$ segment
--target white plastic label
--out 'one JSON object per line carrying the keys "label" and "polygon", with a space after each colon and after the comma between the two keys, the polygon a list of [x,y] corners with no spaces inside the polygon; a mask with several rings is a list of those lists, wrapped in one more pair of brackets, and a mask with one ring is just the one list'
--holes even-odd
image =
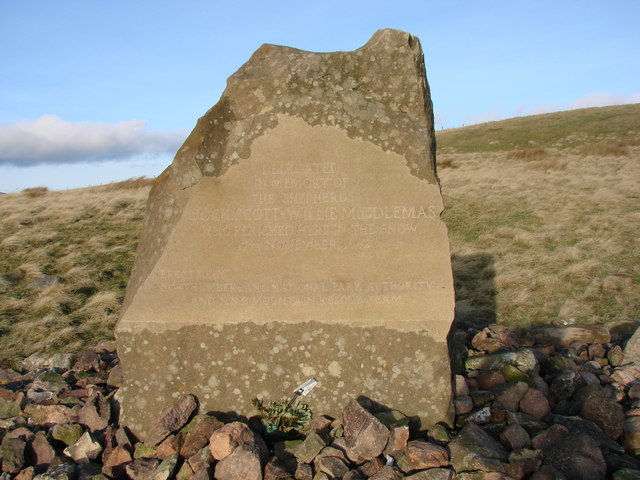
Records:
{"label": "white plastic label", "polygon": [[307,396],[311,391],[317,384],[318,383],[313,377],[297,387],[294,391],[294,393],[303,396]]}

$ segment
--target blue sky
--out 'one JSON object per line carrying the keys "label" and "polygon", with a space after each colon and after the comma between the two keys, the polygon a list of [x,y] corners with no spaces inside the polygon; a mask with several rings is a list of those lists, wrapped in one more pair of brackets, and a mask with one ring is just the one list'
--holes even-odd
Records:
{"label": "blue sky", "polygon": [[284,1],[269,2],[189,1],[40,1],[2,0],[0,8],[0,191],[11,192],[38,185],[59,189],[94,185],[141,175],[156,176],[170,163],[174,154],[199,117],[218,101],[228,76],[238,69],[263,42],[284,45],[312,51],[352,50],[363,45],[378,28],[398,28],[418,36],[422,42],[438,129],[529,114],[592,106],[640,102],[640,28],[640,4],[637,0],[493,1],[326,1],[318,2]]}

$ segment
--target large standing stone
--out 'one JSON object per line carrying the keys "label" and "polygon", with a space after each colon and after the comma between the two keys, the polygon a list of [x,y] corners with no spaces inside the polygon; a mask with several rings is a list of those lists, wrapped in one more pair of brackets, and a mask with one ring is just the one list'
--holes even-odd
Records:
{"label": "large standing stone", "polygon": [[232,411],[251,415],[253,397],[280,399],[311,376],[319,380],[319,387],[306,400],[315,412],[336,416],[349,399],[362,396],[421,418],[426,427],[451,417],[451,381],[447,342],[455,305],[446,226],[440,219],[443,206],[436,174],[433,114],[419,39],[401,31],[381,30],[363,47],[352,52],[313,53],[265,44],[229,80],[221,101],[202,117],[168,169],[157,180],[150,195],[143,234],[116,333],[124,372],[122,420],[144,440],[153,419],[179,394],[195,393],[203,411]]}

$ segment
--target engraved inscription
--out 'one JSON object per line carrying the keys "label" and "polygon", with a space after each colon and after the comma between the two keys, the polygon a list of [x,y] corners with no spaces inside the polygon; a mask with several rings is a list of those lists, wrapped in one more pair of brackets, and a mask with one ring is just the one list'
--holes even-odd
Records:
{"label": "engraved inscription", "polygon": [[198,224],[202,232],[210,236],[227,237],[235,250],[252,252],[285,251],[343,251],[356,248],[366,250],[371,248],[370,238],[374,236],[398,237],[419,232],[421,221],[436,219],[438,211],[436,205],[363,205],[355,191],[347,192],[347,187],[356,185],[340,167],[338,162],[314,162],[310,163],[282,162],[262,165],[251,181],[256,192],[248,195],[250,205],[236,208],[195,208],[187,213],[188,220]]}

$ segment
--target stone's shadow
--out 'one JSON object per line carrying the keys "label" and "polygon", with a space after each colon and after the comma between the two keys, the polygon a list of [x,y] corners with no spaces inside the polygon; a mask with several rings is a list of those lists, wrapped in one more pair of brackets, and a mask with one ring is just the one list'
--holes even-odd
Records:
{"label": "stone's shadow", "polygon": [[452,263],[456,304],[455,311],[455,327],[462,330],[470,327],[480,329],[496,322],[497,313],[494,256],[484,253],[478,253],[469,255],[462,255],[454,254],[451,259]]}
{"label": "stone's shadow", "polygon": [[[356,400],[363,408],[382,420],[385,416],[388,419],[382,423],[387,423],[389,422],[394,423],[393,412],[396,410],[364,395],[359,395]],[[411,434],[415,434],[421,430],[421,422],[419,417],[415,416],[411,417],[407,417],[409,429]]]}

